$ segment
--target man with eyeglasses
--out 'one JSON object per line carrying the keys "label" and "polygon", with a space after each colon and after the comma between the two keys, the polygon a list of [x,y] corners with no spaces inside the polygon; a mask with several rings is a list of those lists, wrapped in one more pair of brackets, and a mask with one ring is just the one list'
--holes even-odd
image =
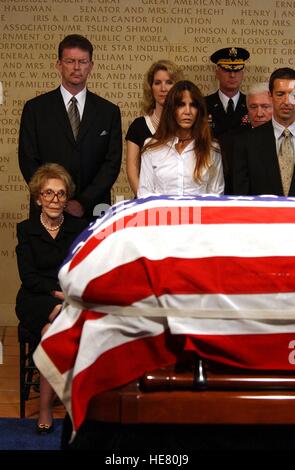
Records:
{"label": "man with eyeglasses", "polygon": [[255,126],[253,121],[253,129],[245,134],[242,139],[236,139],[233,151],[233,189],[235,195],[253,195],[270,194],[280,196],[295,196],[295,179],[294,174],[295,152],[295,102],[294,98],[295,82],[295,69],[284,67],[275,70],[271,75],[269,81],[269,93],[273,107],[273,115],[269,121]]}
{"label": "man with eyeglasses", "polygon": [[21,119],[19,139],[19,163],[20,169],[27,183],[40,165],[49,162],[59,163],[71,174],[76,186],[75,196],[67,204],[66,211],[77,217],[84,217],[91,221],[93,214],[93,208],[99,204],[111,204],[111,198],[110,191],[120,171],[122,152],[122,138],[120,110],[116,105],[89,91],[85,85],[93,67],[93,47],[88,38],[74,34],[65,37],[60,43],[58,49],[58,58],[56,66],[61,76],[61,84],[58,88],[27,101],[24,107]]}

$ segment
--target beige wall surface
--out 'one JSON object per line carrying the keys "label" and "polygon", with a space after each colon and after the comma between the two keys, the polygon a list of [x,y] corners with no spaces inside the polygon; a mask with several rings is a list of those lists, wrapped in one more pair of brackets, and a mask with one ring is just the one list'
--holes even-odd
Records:
{"label": "beige wall surface", "polygon": [[[205,95],[213,92],[217,86],[214,74],[214,67],[209,60],[211,53],[220,48],[230,46],[247,47],[251,56],[245,72],[243,87],[245,92],[250,83],[267,80],[273,69],[283,66],[295,67],[295,1],[269,0],[85,0],[0,0],[0,78],[3,88],[3,101],[0,105],[0,288],[0,324],[15,324],[14,302],[19,283],[15,255],[15,224],[26,218],[28,213],[28,191],[18,168],[17,148],[20,114],[26,100],[58,86],[59,76],[55,68],[57,45],[66,34],[76,33],[86,35],[94,45],[94,68],[88,85],[91,90],[119,105],[122,113],[124,137],[130,121],[139,115],[143,75],[152,62],[167,57],[182,66],[187,78],[197,83]],[[126,175],[124,156],[121,173],[113,190],[114,202],[117,196],[131,197]]]}

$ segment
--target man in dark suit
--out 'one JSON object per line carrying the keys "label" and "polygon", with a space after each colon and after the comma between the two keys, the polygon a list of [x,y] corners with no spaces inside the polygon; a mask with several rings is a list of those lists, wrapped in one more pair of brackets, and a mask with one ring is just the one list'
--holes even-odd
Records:
{"label": "man in dark suit", "polygon": [[[111,204],[110,191],[119,173],[122,155],[122,139],[120,110],[116,105],[89,91],[86,87],[87,78],[93,67],[93,46],[87,38],[74,34],[65,37],[59,45],[57,67],[61,76],[61,85],[56,89],[28,101],[24,107],[21,120],[19,140],[19,166],[27,183],[38,167],[47,162],[53,162],[58,163],[67,169],[76,184],[76,192],[73,199],[68,202],[66,210],[71,214],[78,217],[85,217],[91,220],[94,207],[99,204]],[[74,115],[74,122],[70,121]]]}
{"label": "man in dark suit", "polygon": [[[295,104],[294,100],[295,80],[295,70],[290,68],[281,68],[274,71],[271,75],[269,82],[269,90],[273,105],[273,116],[271,120],[259,126],[244,134],[241,139],[235,141],[233,153],[233,184],[234,194],[239,195],[252,195],[271,194],[281,196],[295,196],[294,160],[295,156],[294,150],[295,138]],[[289,182],[287,188],[285,186],[285,165],[282,166],[281,154],[280,150],[283,142],[285,139],[284,134],[286,129],[288,130],[290,146],[290,152],[293,152],[293,162],[290,166]]]}
{"label": "man in dark suit", "polygon": [[246,118],[247,113],[246,96],[239,90],[243,79],[245,62],[249,57],[249,52],[243,48],[230,47],[221,49],[213,53],[209,59],[216,64],[216,77],[219,82],[219,89],[214,93],[205,97],[209,122],[213,137],[217,139],[220,145],[223,159],[225,182],[225,194],[231,194],[232,188],[229,172],[228,149],[233,134],[242,126],[249,127]]}
{"label": "man in dark suit", "polygon": [[[257,83],[253,83],[248,90],[246,100],[248,110],[248,114],[244,116],[245,124],[227,134],[227,141],[226,152],[228,168],[227,175],[227,194],[233,194],[233,154],[234,148],[237,142],[244,138],[244,133],[251,131],[251,129],[259,126],[269,121],[272,117],[273,109],[272,100],[269,93],[269,87],[268,82],[261,82]],[[229,187],[232,190],[229,192]]]}

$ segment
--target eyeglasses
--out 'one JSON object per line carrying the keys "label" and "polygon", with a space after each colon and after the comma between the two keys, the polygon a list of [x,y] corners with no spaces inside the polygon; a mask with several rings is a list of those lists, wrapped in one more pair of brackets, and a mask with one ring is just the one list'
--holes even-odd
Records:
{"label": "eyeglasses", "polygon": [[51,189],[48,189],[40,193],[47,202],[52,202],[56,195],[59,201],[63,202],[66,201],[67,197],[67,195],[65,191],[64,190],[60,190],[56,192]]}
{"label": "eyeglasses", "polygon": [[89,64],[90,62],[89,60],[85,59],[77,59],[70,58],[66,59],[62,59],[62,63],[63,62],[67,65],[73,65],[77,63],[81,66],[85,66]]}

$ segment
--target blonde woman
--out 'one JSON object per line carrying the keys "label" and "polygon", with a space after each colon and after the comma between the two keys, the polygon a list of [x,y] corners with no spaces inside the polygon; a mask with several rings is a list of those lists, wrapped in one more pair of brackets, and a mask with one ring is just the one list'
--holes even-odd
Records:
{"label": "blonde woman", "polygon": [[166,97],[169,91],[176,82],[183,79],[183,73],[174,63],[168,60],[160,60],[153,63],[145,75],[143,89],[143,98],[142,107],[143,115],[135,119],[131,124],[126,134],[127,150],[126,160],[127,174],[130,186],[134,194],[137,195],[140,167],[140,153],[146,139],[150,137],[156,132],[162,112]]}

